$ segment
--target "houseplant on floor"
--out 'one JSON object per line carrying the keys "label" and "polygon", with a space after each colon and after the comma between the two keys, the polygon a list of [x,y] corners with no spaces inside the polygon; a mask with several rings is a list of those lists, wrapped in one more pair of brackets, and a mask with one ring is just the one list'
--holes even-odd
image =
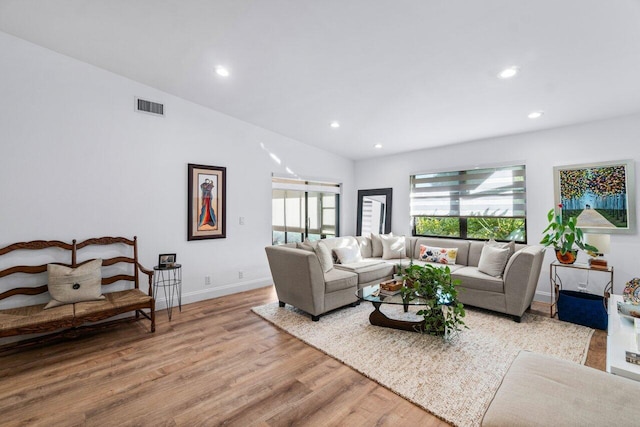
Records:
{"label": "houseplant on floor", "polygon": [[402,299],[407,302],[419,298],[425,301],[425,307],[416,313],[424,318],[421,332],[450,338],[452,332],[459,332],[464,325],[465,310],[463,304],[458,301],[457,297],[458,293],[456,287],[460,281],[451,279],[451,272],[449,266],[435,266],[428,264],[422,266],[415,264],[405,267],[403,277],[404,285],[401,289]]}
{"label": "houseplant on floor", "polygon": [[574,217],[570,217],[565,223],[561,214],[556,214],[554,208],[547,213],[549,224],[542,233],[547,233],[540,242],[545,246],[553,246],[556,252],[556,256],[559,262],[565,264],[572,264],[576,261],[577,255],[577,250],[575,246],[591,254],[599,252],[597,248],[584,242],[584,235],[582,229],[576,226],[578,220]]}

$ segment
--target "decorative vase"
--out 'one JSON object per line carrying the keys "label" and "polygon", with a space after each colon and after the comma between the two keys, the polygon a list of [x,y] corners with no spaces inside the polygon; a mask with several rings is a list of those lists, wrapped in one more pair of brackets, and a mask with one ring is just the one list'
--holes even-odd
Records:
{"label": "decorative vase", "polygon": [[568,251],[563,255],[559,249],[556,249],[556,257],[559,262],[563,264],[572,264],[576,262],[578,250],[570,250]]}

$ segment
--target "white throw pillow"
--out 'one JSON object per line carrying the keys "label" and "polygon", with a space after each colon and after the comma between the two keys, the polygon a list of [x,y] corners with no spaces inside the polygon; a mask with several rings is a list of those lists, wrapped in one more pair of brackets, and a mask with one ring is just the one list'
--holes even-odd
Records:
{"label": "white throw pillow", "polygon": [[333,258],[331,252],[324,242],[319,241],[313,250],[316,254],[320,262],[321,267],[324,273],[330,272],[333,268]]}
{"label": "white throw pillow", "polygon": [[356,237],[360,250],[361,254],[363,258],[371,258],[372,256],[372,242],[370,237]]}
{"label": "white throw pillow", "polygon": [[381,242],[383,248],[382,259],[403,259],[406,253],[405,242],[405,236],[390,236],[380,235]]}
{"label": "white throw pillow", "polygon": [[338,259],[340,264],[346,264],[358,262],[362,261],[362,257],[358,246],[347,246],[333,249],[333,250],[336,255]]}
{"label": "white throw pillow", "polygon": [[[385,235],[379,234],[373,234],[373,233],[369,236],[371,237],[372,247],[372,257],[381,257],[383,253],[383,249],[381,240],[381,236],[385,236]],[[387,236],[393,236],[393,232],[386,235]]]}
{"label": "white throw pillow", "polygon": [[481,254],[478,266],[478,271],[494,277],[501,277],[503,273],[509,258],[509,247],[501,248],[487,244],[485,244]]}
{"label": "white throw pillow", "polygon": [[52,298],[50,302],[45,306],[45,309],[78,302],[100,300],[105,299],[101,292],[102,281],[101,274],[102,259],[96,259],[76,268],[72,268],[55,264],[48,264],[47,268],[48,274],[48,290]]}

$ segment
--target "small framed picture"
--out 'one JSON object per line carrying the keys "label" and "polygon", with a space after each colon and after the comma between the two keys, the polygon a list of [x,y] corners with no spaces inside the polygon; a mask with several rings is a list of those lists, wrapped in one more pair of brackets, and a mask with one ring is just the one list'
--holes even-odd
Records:
{"label": "small framed picture", "polygon": [[160,254],[159,257],[158,266],[162,268],[171,267],[175,266],[176,260],[176,255],[175,253],[173,254]]}

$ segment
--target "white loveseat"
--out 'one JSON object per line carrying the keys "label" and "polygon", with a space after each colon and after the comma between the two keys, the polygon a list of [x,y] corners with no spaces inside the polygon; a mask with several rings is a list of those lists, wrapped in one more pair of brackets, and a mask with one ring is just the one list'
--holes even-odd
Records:
{"label": "white loveseat", "polygon": [[[460,280],[458,299],[465,305],[474,306],[510,315],[517,321],[530,306],[534,296],[541,268],[544,253],[542,246],[513,245],[514,252],[508,259],[500,277],[484,273],[477,268],[486,242],[455,239],[417,237],[404,238],[403,252],[389,259],[389,252],[385,258],[381,256],[378,238],[348,236],[322,240],[322,244],[330,251],[333,257],[333,265],[321,265],[322,255],[319,251],[316,242],[269,246],[265,248],[280,305],[290,304],[310,314],[313,320],[317,320],[321,314],[357,302],[356,289],[391,279],[398,265],[427,264],[420,259],[421,246],[457,249],[455,264],[449,264],[453,278]],[[357,248],[361,259],[352,262],[340,263],[337,256]]]}

